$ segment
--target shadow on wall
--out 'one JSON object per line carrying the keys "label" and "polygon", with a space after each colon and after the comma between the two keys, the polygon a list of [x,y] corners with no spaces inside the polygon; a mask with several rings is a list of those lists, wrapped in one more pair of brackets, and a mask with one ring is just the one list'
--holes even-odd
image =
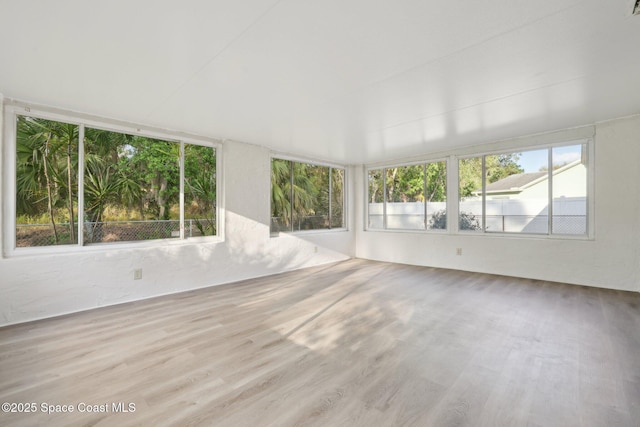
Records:
{"label": "shadow on wall", "polygon": [[[60,253],[0,260],[3,281],[0,291],[7,298],[0,298],[0,324],[15,323],[160,296],[262,276],[349,259],[351,232],[321,233],[310,235],[283,235],[271,238],[268,225],[226,211],[226,241],[157,241],[155,245],[145,246],[107,243],[71,253]],[[135,270],[141,270],[141,280],[134,280]]]}
{"label": "shadow on wall", "polygon": [[270,274],[276,272],[295,269],[348,259],[349,255],[340,250],[347,247],[349,242],[349,233],[343,232],[327,233],[321,232],[313,234],[294,234],[282,233],[277,236],[271,237],[269,226],[231,212],[227,212],[227,223],[235,227],[227,232],[226,249],[231,262],[240,266],[250,266],[260,268]]}
{"label": "shadow on wall", "polygon": [[161,271],[166,263],[178,263],[181,278],[193,281],[194,288],[230,282],[349,259],[348,249],[350,234],[346,232],[322,233],[304,235],[282,234],[271,238],[269,226],[227,210],[226,215],[226,234],[225,241],[221,242],[186,245],[177,250],[173,247],[162,247],[164,257],[144,260],[156,265]]}

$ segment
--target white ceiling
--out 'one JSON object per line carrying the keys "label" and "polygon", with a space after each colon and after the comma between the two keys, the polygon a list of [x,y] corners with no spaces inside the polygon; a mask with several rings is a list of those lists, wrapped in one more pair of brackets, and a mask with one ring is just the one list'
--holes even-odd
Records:
{"label": "white ceiling", "polygon": [[6,97],[212,137],[233,139],[266,146],[276,151],[345,163],[368,163],[586,124],[640,112],[640,16],[631,16],[632,0],[488,0],[480,2],[457,0],[115,0],[0,0],[0,92]]}

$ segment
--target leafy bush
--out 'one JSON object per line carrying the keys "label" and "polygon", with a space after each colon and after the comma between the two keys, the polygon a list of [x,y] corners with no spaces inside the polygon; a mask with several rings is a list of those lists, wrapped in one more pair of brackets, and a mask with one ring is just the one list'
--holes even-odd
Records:
{"label": "leafy bush", "polygon": [[[480,230],[481,226],[478,218],[474,214],[465,212],[460,212],[459,217],[459,230],[464,230],[471,231]],[[446,229],[447,217],[446,210],[443,209],[438,211],[433,214],[429,220],[429,225],[431,229]]]}

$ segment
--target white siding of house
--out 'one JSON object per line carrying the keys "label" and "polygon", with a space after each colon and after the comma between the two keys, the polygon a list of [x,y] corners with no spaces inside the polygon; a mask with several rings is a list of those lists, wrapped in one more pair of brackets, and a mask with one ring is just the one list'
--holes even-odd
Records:
{"label": "white siding of house", "polygon": [[[586,197],[586,189],[587,175],[585,165],[581,163],[553,175],[554,198],[560,195],[567,197]],[[510,199],[525,199],[546,198],[548,193],[548,180],[544,179],[539,182],[529,187],[525,188],[522,192],[510,195]]]}

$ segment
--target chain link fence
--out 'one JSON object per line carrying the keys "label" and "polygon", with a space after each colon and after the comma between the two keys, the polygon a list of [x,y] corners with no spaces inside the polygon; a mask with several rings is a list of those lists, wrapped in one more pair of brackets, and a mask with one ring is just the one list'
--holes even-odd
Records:
{"label": "chain link fence", "polygon": [[16,247],[24,247],[45,246],[56,245],[73,244],[69,228],[69,224],[61,223],[56,225],[55,230],[53,226],[49,224],[20,224],[16,226]]}
{"label": "chain link fence", "polygon": [[333,228],[339,228],[343,225],[341,219],[334,222],[330,228],[329,223],[329,219],[328,215],[317,215],[313,216],[301,216],[294,219],[293,224],[289,223],[290,219],[282,217],[271,217],[271,232],[275,233],[278,232],[284,232],[308,230],[319,230]]}
{"label": "chain link fence", "polygon": [[[136,241],[175,238],[180,238],[180,220],[154,220],[150,221],[126,221],[84,222],[84,244],[123,241]],[[69,227],[69,223],[58,223],[55,228],[50,224],[19,224],[16,228],[16,247],[28,247],[73,244]],[[185,224],[185,238],[202,235],[197,226],[198,222],[206,222],[211,220],[186,219]]]}
{"label": "chain link fence", "polygon": [[587,219],[586,215],[554,215],[552,219],[553,234],[561,234],[578,235],[587,233]]}
{"label": "chain link fence", "polygon": [[[549,234],[548,215],[487,215],[485,219],[487,232],[525,233],[538,234]],[[446,216],[435,214],[427,217],[426,226],[424,214],[387,214],[387,229],[408,230],[446,229]],[[553,215],[552,224],[553,234],[563,235],[584,235],[587,231],[587,215]],[[482,214],[460,213],[460,230],[465,231],[481,231],[482,223]],[[382,229],[384,225],[382,214],[369,214],[369,229]]]}
{"label": "chain link fence", "polygon": [[179,237],[179,220],[159,220],[155,221],[101,222],[85,222],[84,243],[95,243],[125,241],[134,241],[173,238]]}
{"label": "chain link fence", "polygon": [[[486,215],[486,231],[491,232],[508,232],[521,233],[546,234],[549,232],[548,215]],[[586,233],[586,215],[553,215],[552,222],[553,234],[581,235]],[[476,217],[481,221],[481,216]]]}

